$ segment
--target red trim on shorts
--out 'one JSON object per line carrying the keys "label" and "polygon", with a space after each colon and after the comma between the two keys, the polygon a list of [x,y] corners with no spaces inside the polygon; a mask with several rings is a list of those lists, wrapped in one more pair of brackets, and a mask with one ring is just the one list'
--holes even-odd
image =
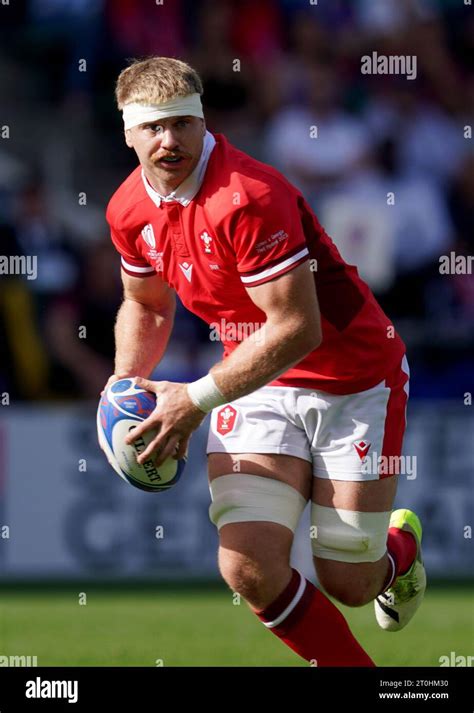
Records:
{"label": "red trim on shorts", "polygon": [[[408,395],[404,388],[409,381],[409,374],[402,370],[402,366],[405,360],[404,358],[394,371],[385,379],[385,384],[390,390],[390,395],[387,404],[384,428],[384,435],[382,447],[382,456],[389,458],[392,456],[400,457],[402,452],[403,439],[406,428],[406,408],[408,399]],[[389,473],[382,472],[378,474],[380,479],[390,477],[399,474],[400,460]]]}

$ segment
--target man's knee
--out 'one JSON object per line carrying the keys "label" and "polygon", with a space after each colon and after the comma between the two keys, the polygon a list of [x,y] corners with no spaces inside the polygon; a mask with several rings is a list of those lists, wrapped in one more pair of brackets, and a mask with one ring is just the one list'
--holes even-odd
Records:
{"label": "man's knee", "polygon": [[355,608],[364,606],[373,601],[374,597],[371,591],[363,591],[359,589],[352,590],[344,590],[336,594],[332,594],[329,592],[339,603],[349,607]]}
{"label": "man's knee", "polygon": [[387,564],[387,559],[384,555],[378,562],[347,563],[314,558],[314,563],[320,585],[333,597],[342,604],[352,607],[358,607],[366,605],[374,599],[380,591],[381,583],[385,577]]}
{"label": "man's knee", "polygon": [[224,525],[219,531],[219,569],[224,579],[232,590],[240,594],[251,604],[255,606],[260,604],[264,607],[278,596],[290,578],[290,556],[293,533],[287,528],[272,522],[247,522]]}
{"label": "man's knee", "polygon": [[222,576],[232,591],[238,593],[253,607],[262,609],[272,602],[285,587],[291,576],[291,570],[285,557],[265,563],[243,553],[220,548],[219,555],[219,567]]}
{"label": "man's knee", "polygon": [[265,606],[277,596],[291,579],[289,561],[294,531],[306,503],[305,499],[297,490],[286,483],[270,478],[239,473],[223,475],[212,480],[210,486],[212,501],[209,512],[211,520],[218,528],[220,541],[219,566],[223,577],[233,591],[239,593],[254,607]]}
{"label": "man's knee", "polygon": [[349,607],[360,607],[366,605],[374,599],[373,587],[371,583],[366,582],[348,583],[343,583],[331,580],[329,578],[322,582],[320,577],[320,583],[328,594],[336,599],[340,603]]}
{"label": "man's knee", "polygon": [[232,591],[237,593],[250,602],[261,597],[265,576],[261,567],[253,560],[240,553],[226,551],[221,550],[219,554],[219,567],[222,576]]}
{"label": "man's knee", "polygon": [[312,547],[316,569],[320,583],[330,595],[346,606],[357,607],[367,604],[378,594],[381,584],[380,579],[383,574],[381,561],[385,556],[390,512],[360,512],[321,506],[312,502],[311,512],[312,536]]}

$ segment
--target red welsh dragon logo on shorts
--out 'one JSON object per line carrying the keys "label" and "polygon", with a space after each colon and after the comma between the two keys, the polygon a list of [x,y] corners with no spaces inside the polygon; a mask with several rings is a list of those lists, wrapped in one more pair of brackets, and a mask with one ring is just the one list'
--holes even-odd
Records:
{"label": "red welsh dragon logo on shorts", "polygon": [[217,424],[216,429],[219,434],[225,435],[231,432],[234,427],[237,413],[236,409],[229,405],[226,405],[218,411],[217,416]]}

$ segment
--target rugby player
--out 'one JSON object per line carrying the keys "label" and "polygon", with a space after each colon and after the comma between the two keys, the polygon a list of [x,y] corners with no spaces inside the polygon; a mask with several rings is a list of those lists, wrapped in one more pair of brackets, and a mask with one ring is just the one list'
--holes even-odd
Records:
{"label": "rugby player", "polygon": [[[191,434],[212,411],[208,447],[211,520],[219,530],[219,569],[232,591],[240,593],[264,625],[299,655],[318,666],[375,666],[353,635],[340,611],[329,598],[289,564],[294,532],[306,503],[311,500],[311,544],[318,581],[326,592],[345,605],[357,607],[374,600],[376,620],[383,629],[396,632],[408,623],[423,599],[426,581],[421,552],[421,526],[416,514],[406,509],[392,511],[399,469],[367,468],[368,453],[397,464],[403,441],[409,377],[404,345],[354,266],[346,264],[300,192],[277,171],[234,148],[223,135],[207,132],[201,101],[202,84],[197,72],[182,60],[156,57],[131,63],[118,77],[115,96],[124,121],[125,143],[136,152],[139,164],[112,196],[106,212],[112,239],[121,257],[124,298],[115,324],[116,356],[113,380],[138,375],[140,385],[160,396],[154,413],[128,437],[131,442],[153,427],[160,430],[139,458],[140,463],[153,458],[158,465],[170,456],[183,457]],[[207,375],[188,385],[147,379],[164,354],[173,325],[176,293],[189,310],[211,325],[220,324],[225,356]],[[242,337],[239,325],[254,326]]]}

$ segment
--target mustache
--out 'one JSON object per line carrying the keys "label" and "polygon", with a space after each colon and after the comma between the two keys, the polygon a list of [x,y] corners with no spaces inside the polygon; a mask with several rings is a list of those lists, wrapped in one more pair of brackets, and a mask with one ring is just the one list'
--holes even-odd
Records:
{"label": "mustache", "polygon": [[153,154],[150,159],[154,162],[157,162],[163,159],[168,158],[193,158],[189,153],[180,151],[178,152],[169,152],[157,154]]}

